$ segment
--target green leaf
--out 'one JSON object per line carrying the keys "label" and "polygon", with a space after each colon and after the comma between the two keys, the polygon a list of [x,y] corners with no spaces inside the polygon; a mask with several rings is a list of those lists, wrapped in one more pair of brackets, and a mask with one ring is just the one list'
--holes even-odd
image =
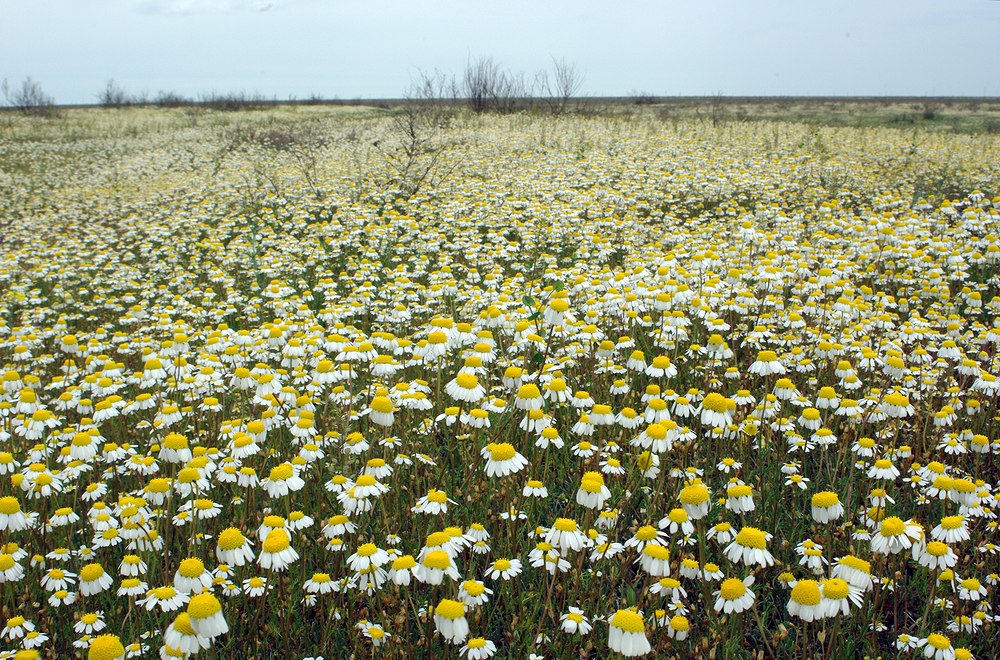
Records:
{"label": "green leaf", "polygon": [[558,292],[563,290],[564,289],[564,285],[563,281],[559,280],[557,280],[557,281],[553,283],[552,288],[554,292]]}
{"label": "green leaf", "polygon": [[535,302],[532,296],[528,295],[524,295],[522,299],[522,303],[528,307],[535,307]]}

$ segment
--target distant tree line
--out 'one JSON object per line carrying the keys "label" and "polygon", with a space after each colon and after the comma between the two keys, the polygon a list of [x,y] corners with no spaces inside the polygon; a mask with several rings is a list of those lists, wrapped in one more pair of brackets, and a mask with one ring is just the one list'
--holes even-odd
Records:
{"label": "distant tree line", "polygon": [[[582,87],[584,76],[576,66],[563,58],[552,58],[551,68],[539,70],[532,75],[508,70],[492,57],[485,56],[468,60],[460,75],[449,75],[436,71],[432,74],[419,71],[405,97],[407,103],[464,106],[476,113],[494,112],[507,113],[527,109],[542,109],[557,115],[567,111]],[[269,99],[256,92],[210,92],[193,98],[174,91],[160,91],[153,95],[146,92],[132,93],[113,78],[95,95],[98,105],[107,108],[120,108],[132,106],[182,107],[196,106],[223,111],[233,111],[257,108],[280,103],[277,98]],[[54,99],[44,92],[39,82],[27,77],[19,84],[13,84],[4,79],[0,85],[0,94],[5,107],[30,115],[53,116],[57,110]],[[332,102],[314,95],[302,100],[288,99],[293,102],[312,104]]]}
{"label": "distant tree line", "polygon": [[151,96],[146,92],[131,94],[114,79],[109,79],[104,87],[97,95],[98,104],[107,108],[118,108],[132,106],[154,105],[158,107],[180,107],[197,105],[216,110],[231,111],[250,109],[276,103],[278,99],[268,99],[259,93],[242,91],[236,92],[218,92],[214,91],[201,95],[197,98],[189,97],[174,91],[166,91],[162,90]]}

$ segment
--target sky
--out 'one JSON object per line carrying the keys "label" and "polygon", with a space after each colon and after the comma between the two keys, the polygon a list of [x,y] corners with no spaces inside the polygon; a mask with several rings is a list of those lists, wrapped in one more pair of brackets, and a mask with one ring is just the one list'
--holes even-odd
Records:
{"label": "sky", "polygon": [[422,70],[460,74],[469,61],[489,56],[510,72],[522,72],[529,78],[561,57],[585,77],[580,94],[601,96],[666,95],[1000,96],[1000,0],[577,0],[43,0],[0,0],[0,77],[17,84],[30,75],[58,104],[93,103],[110,78],[130,93],[172,91],[188,96],[240,91],[278,98],[399,98]]}

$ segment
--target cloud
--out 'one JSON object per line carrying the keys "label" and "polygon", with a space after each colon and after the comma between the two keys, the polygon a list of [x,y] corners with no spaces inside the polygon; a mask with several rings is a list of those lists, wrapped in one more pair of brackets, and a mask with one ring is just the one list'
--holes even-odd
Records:
{"label": "cloud", "polygon": [[217,13],[246,12],[264,12],[280,6],[289,4],[294,0],[134,0],[132,4],[142,13],[149,14],[164,14],[183,15]]}

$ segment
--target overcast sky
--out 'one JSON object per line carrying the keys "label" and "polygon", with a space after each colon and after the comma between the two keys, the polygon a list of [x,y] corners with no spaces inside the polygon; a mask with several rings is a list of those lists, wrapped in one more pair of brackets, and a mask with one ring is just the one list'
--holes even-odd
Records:
{"label": "overcast sky", "polygon": [[0,0],[0,77],[16,82],[29,75],[60,103],[90,103],[111,77],[131,92],[170,90],[191,96],[213,91],[246,91],[280,98],[318,96],[346,99],[400,97],[417,70],[460,72],[468,59],[491,55],[506,68],[531,74],[561,56],[585,74],[584,94],[626,95],[640,91],[660,95],[1000,95],[1000,0],[571,0]]}

